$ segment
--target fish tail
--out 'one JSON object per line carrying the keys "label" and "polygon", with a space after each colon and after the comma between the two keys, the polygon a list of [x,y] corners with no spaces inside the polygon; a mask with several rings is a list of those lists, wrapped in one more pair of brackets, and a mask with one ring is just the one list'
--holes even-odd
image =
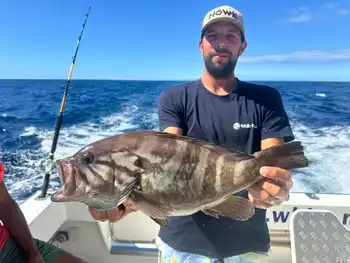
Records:
{"label": "fish tail", "polygon": [[255,157],[255,161],[258,161],[259,164],[263,166],[273,166],[288,170],[298,168],[303,168],[308,166],[308,160],[304,152],[304,148],[299,140],[294,142],[288,143],[271,147],[255,153],[253,154]]}

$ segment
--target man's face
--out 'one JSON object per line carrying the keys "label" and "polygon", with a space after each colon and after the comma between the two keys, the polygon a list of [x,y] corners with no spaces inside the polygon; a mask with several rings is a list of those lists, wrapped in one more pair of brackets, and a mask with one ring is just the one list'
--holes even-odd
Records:
{"label": "man's face", "polygon": [[208,71],[214,78],[218,79],[222,78],[226,78],[231,75],[235,68],[236,63],[238,58],[243,52],[246,47],[247,43],[246,42],[242,43],[241,40],[241,33],[238,27],[237,27],[231,23],[223,21],[219,21],[214,23],[207,28],[205,32],[202,40],[200,43],[200,49],[202,53],[204,59],[205,65]]}

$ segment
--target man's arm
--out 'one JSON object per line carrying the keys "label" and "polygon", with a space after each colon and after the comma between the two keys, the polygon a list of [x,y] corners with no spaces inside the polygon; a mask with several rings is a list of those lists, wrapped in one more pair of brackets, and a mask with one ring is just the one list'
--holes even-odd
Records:
{"label": "man's arm", "polygon": [[262,140],[261,141],[261,150],[265,150],[264,149],[278,145],[280,145],[284,143],[284,138],[278,137],[280,138],[269,138]]}
{"label": "man's arm", "polygon": [[269,99],[264,107],[263,118],[261,130],[261,140],[262,138],[261,147],[262,150],[264,145],[269,146],[272,142],[272,146],[280,143],[282,139],[284,143],[285,142],[289,142],[295,139],[289,120],[288,116],[285,110],[282,99],[280,94],[277,90],[273,90],[272,94],[267,94]]}
{"label": "man's arm", "polygon": [[[265,208],[280,204],[289,199],[289,190],[293,187],[293,182],[289,171],[276,167],[262,167],[261,174],[268,180],[264,180],[248,188],[249,196],[250,199],[256,207]],[[286,141],[292,141],[294,137],[287,114],[286,114],[280,94],[276,91],[272,99],[273,103],[267,105],[262,126],[262,131],[261,150],[274,146],[283,144]],[[271,181],[275,182],[278,184],[271,183]]]}
{"label": "man's arm", "polygon": [[182,135],[183,133],[184,119],[184,115],[182,107],[181,108],[180,97],[177,95],[175,96],[171,93],[172,89],[164,89],[160,95],[158,109],[159,129],[162,131],[178,135]]}
{"label": "man's arm", "polygon": [[177,127],[168,127],[164,129],[163,132],[171,133],[177,135],[182,135],[183,133],[182,129]]}
{"label": "man's arm", "polygon": [[[8,230],[11,236],[20,243],[21,247],[25,250],[28,260],[32,260],[40,256],[40,252],[35,244],[24,216],[19,206],[18,205],[9,194],[3,181],[3,176],[1,176],[0,191],[0,219]],[[0,163],[0,172],[5,170]]]}

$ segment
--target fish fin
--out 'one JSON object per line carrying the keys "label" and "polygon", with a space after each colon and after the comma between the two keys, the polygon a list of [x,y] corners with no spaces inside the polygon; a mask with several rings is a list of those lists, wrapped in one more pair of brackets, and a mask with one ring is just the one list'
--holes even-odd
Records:
{"label": "fish fin", "polygon": [[222,203],[213,207],[202,209],[201,211],[206,214],[214,217],[219,218],[219,216],[224,216],[229,217],[235,220],[243,221],[247,220],[254,215],[255,211],[255,209],[252,203],[247,199],[243,197],[237,196],[233,196],[228,199]]}
{"label": "fish fin", "polygon": [[273,146],[258,152],[254,153],[255,158],[261,165],[268,166],[273,166],[288,170],[298,168],[308,167],[308,160],[304,154],[303,147],[300,141],[293,141],[295,142],[286,143],[281,145]]}
{"label": "fish fin", "polygon": [[121,204],[127,199],[133,190],[135,186],[139,181],[139,180],[140,179],[136,178],[133,180],[119,193],[120,197],[120,198],[117,205],[119,206]]}
{"label": "fish fin", "polygon": [[139,210],[150,217],[154,220],[154,218],[161,219],[165,219],[172,210],[170,206],[160,202],[154,198],[149,194],[148,194],[134,188],[130,196],[130,197],[137,206]]}
{"label": "fish fin", "polygon": [[237,158],[237,161],[247,159],[254,158],[253,156],[237,150],[232,148],[228,148],[216,145],[217,144],[213,143],[195,138],[189,136],[181,135],[177,135],[170,133],[158,131],[150,130],[146,131],[143,131],[144,133],[149,134],[154,136],[165,137],[170,139],[174,139],[181,140],[191,143],[199,145],[202,147],[209,149],[216,152],[220,154],[225,154],[234,155],[235,159]]}
{"label": "fish fin", "polygon": [[154,222],[163,227],[166,227],[168,222],[167,223],[167,219],[156,218],[150,217]]}
{"label": "fish fin", "polygon": [[209,209],[202,209],[201,211],[207,215],[214,217],[217,219],[219,219],[219,217],[217,213],[218,212],[211,209],[207,208]]}

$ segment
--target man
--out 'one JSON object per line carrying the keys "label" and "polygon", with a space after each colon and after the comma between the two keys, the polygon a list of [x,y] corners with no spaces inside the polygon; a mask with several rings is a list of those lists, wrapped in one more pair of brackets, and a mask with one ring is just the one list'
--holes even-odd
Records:
{"label": "man", "polygon": [[33,238],[31,234],[24,216],[18,205],[9,194],[3,181],[5,169],[0,162],[0,220],[3,224],[0,224],[0,263],[81,263],[85,263],[85,261],[75,257],[68,253],[48,243]]}
{"label": "man", "polygon": [[[240,12],[229,6],[222,6],[208,12],[204,18],[201,33],[199,47],[204,59],[204,71],[200,79],[192,82],[165,89],[161,94],[159,102],[159,120],[160,130],[179,135],[185,135],[208,141],[227,148],[233,148],[250,154],[294,139],[290,126],[280,95],[277,90],[267,86],[257,85],[241,81],[235,77],[234,72],[237,60],[243,53],[247,46],[242,16]],[[268,230],[265,220],[266,208],[279,204],[289,198],[288,192],[292,185],[291,175],[288,171],[275,167],[262,167],[261,174],[277,184],[270,183],[266,180],[236,194],[250,199],[257,209],[255,215],[247,221],[241,222],[225,217],[217,219],[199,212],[190,216],[174,217],[168,218],[168,226],[160,229],[157,244],[161,253],[161,262],[267,262],[270,242]],[[122,208],[105,213],[98,213],[93,210],[89,210],[94,219],[116,221],[131,212],[126,202]]]}

